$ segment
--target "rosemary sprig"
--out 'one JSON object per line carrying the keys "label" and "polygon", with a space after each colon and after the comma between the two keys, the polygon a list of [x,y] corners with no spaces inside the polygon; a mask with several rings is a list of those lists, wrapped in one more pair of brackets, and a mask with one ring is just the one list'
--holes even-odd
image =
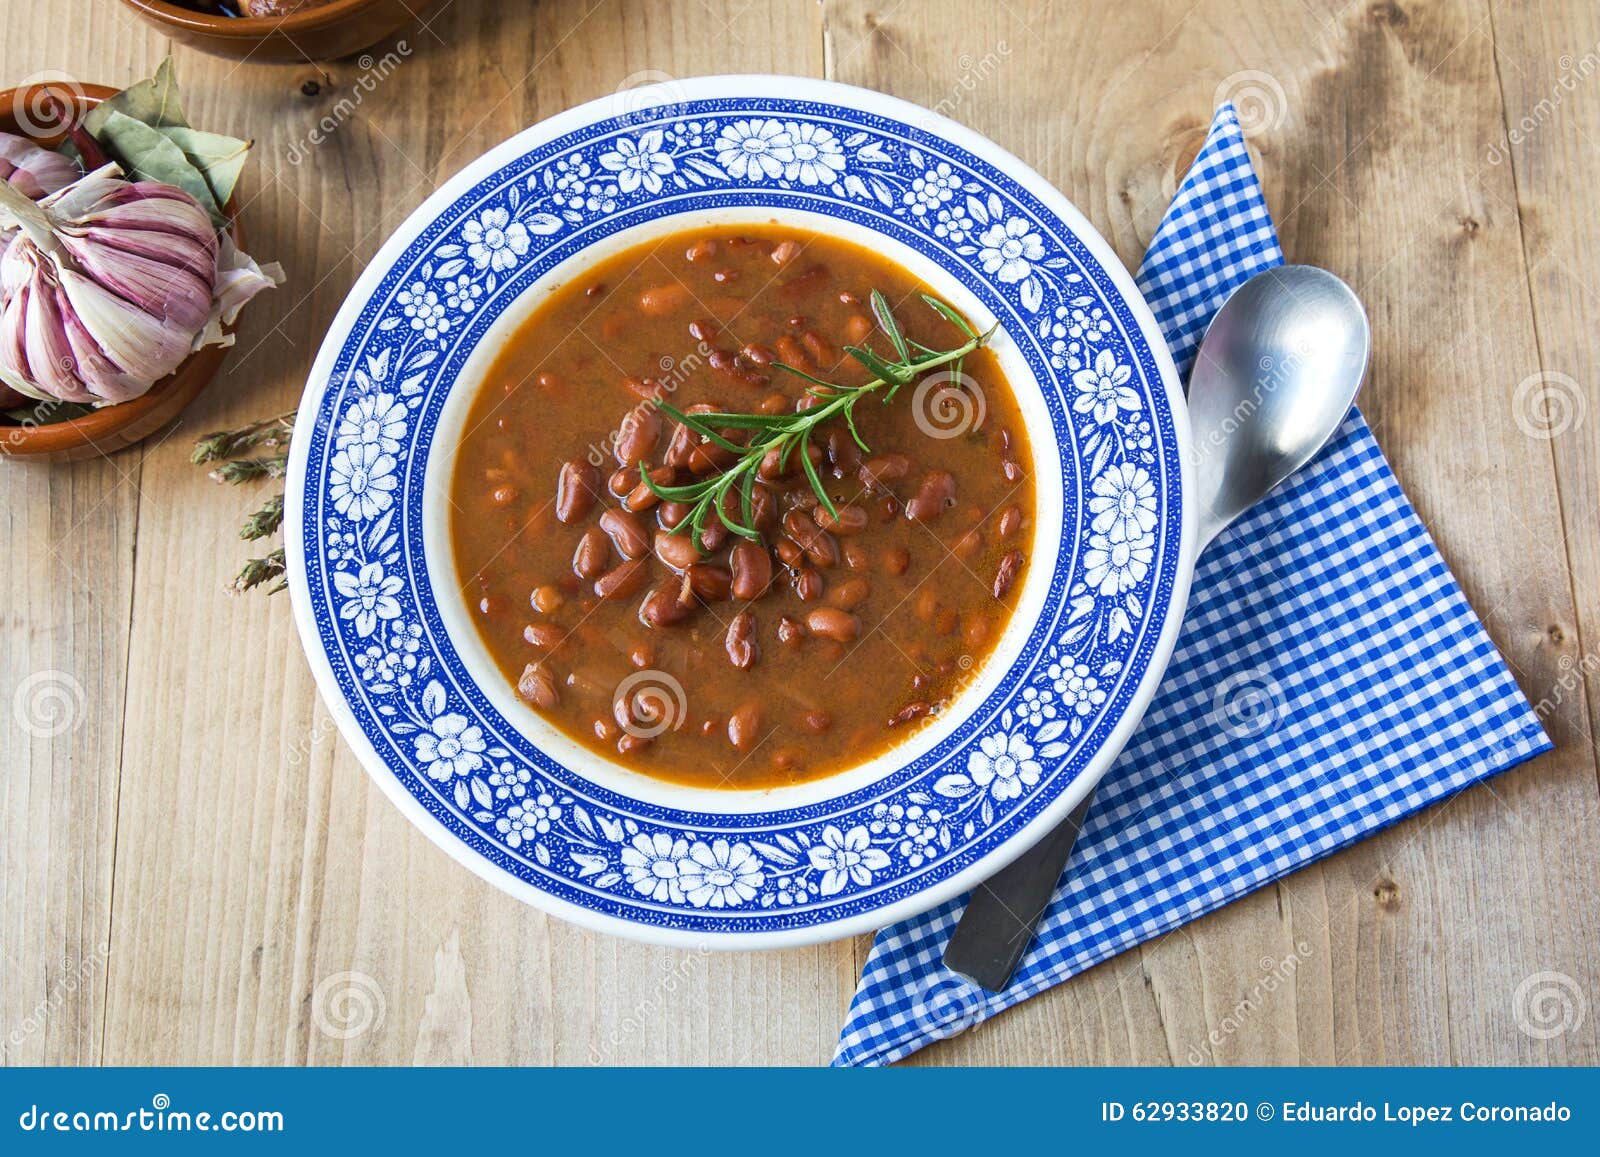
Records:
{"label": "rosemary sprig", "polygon": [[[235,485],[265,479],[281,479],[287,468],[287,453],[245,458],[239,456],[252,451],[281,449],[287,446],[294,424],[294,413],[287,413],[233,430],[213,432],[197,439],[190,461],[198,465],[221,462],[209,475],[215,482]],[[262,557],[249,559],[228,588],[233,593],[241,593],[266,584],[267,593],[272,594],[286,588],[284,550],[280,546]],[[240,538],[251,541],[267,538],[278,532],[282,525],[285,495],[280,492],[269,497],[265,503],[246,518],[239,531]]]}
{"label": "rosemary sprig", "polygon": [[[842,418],[851,437],[864,452],[872,452],[857,430],[854,408],[863,397],[887,387],[881,401],[888,405],[902,387],[928,371],[953,363],[959,368],[964,358],[990,340],[999,324],[980,334],[955,308],[925,293],[921,299],[958,328],[969,339],[956,349],[937,351],[908,338],[881,292],[874,290],[870,297],[871,310],[893,349],[893,360],[864,347],[848,345],[844,351],[875,376],[862,386],[846,386],[829,382],[796,367],[773,361],[772,366],[809,381],[808,393],[825,400],[812,408],[790,414],[709,413],[689,414],[657,398],[654,403],[662,412],[708,442],[738,457],[729,466],[705,478],[681,485],[661,485],[650,479],[648,463],[640,463],[641,478],[654,494],[665,500],[692,504],[689,514],[668,530],[673,534],[689,532],[700,543],[708,515],[715,510],[731,533],[760,543],[762,534],[753,526],[753,491],[760,462],[775,449],[784,468],[796,450],[808,481],[822,506],[835,517],[838,513],[807,450],[816,431],[828,421]],[[749,430],[753,435],[746,445],[725,437],[722,430]],[[734,518],[727,509],[726,496],[737,492],[740,514]]]}

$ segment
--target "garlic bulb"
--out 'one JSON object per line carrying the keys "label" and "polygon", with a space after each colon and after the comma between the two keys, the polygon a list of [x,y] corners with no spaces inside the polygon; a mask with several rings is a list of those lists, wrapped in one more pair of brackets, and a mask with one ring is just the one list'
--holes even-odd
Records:
{"label": "garlic bulb", "polygon": [[31,397],[104,405],[139,397],[202,345],[232,343],[222,328],[255,293],[282,280],[276,265],[262,269],[214,230],[208,213],[188,193],[167,184],[125,181],[118,166],[106,165],[36,203],[0,184],[0,227],[17,229],[0,256],[0,381]]}
{"label": "garlic bulb", "polygon": [[8,182],[34,201],[53,192],[74,181],[79,175],[77,168],[66,156],[42,147],[27,138],[0,131],[0,181]]}

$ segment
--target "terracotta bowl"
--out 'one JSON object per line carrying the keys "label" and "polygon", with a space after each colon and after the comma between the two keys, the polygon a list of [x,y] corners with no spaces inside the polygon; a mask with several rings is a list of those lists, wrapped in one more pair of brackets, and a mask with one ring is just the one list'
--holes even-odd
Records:
{"label": "terracotta bowl", "polygon": [[388,37],[431,7],[436,0],[338,0],[282,17],[230,17],[207,14],[163,0],[122,0],[129,7],[177,41],[219,56],[265,62],[335,59],[351,55]]}
{"label": "terracotta bowl", "polygon": [[[106,407],[76,419],[33,425],[0,425],[0,455],[39,461],[66,461],[104,455],[137,443],[168,424],[194,399],[216,373],[227,353],[227,347],[209,346],[193,354],[172,373],[136,399]],[[62,102],[74,101],[80,110],[87,109],[114,95],[118,90],[107,86],[74,84],[70,92],[65,85],[38,84],[0,91],[0,130],[25,135],[53,148],[62,136],[43,136],[20,128],[16,110],[30,108],[33,95],[49,88]],[[231,221],[230,232],[242,250],[244,245],[236,214],[236,203],[232,201],[224,208]]]}

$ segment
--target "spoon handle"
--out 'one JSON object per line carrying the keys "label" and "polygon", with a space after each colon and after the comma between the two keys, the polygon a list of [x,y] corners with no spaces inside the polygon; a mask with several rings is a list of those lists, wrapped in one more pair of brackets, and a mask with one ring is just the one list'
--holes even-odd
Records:
{"label": "spoon handle", "polygon": [[988,991],[1004,990],[1033,939],[1035,927],[1049,903],[1073,848],[1093,797],[1092,791],[1056,828],[1016,860],[976,888],[943,954],[943,965]]}

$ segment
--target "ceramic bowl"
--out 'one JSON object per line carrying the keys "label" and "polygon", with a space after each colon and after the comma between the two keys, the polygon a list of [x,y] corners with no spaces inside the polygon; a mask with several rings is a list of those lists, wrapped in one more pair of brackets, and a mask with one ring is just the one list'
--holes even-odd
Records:
{"label": "ceramic bowl", "polygon": [[339,0],[281,17],[230,17],[204,13],[164,0],[123,0],[124,4],[177,41],[221,57],[262,62],[339,59],[354,54],[388,37],[430,9],[436,0]]}
{"label": "ceramic bowl", "polygon": [[[387,242],[339,311],[314,366],[296,426],[288,479],[286,549],[296,620],[321,692],[363,764],[406,815],[461,863],[518,897],[591,927],[662,942],[743,948],[803,943],[868,931],[958,895],[1027,849],[1086,795],[1129,737],[1167,664],[1186,600],[1195,537],[1182,394],[1160,333],[1127,274],[1083,217],[1038,175],[985,139],[921,108],[865,90],[790,77],[719,77],[683,81],[588,104],[533,127],[478,159],[438,190]],[[642,776],[572,743],[519,702],[486,653],[468,616],[448,542],[447,490],[467,405],[508,334],[552,290],[619,249],[670,231],[712,224],[775,220],[873,245],[981,325],[1001,324],[995,347],[1023,411],[1035,457],[1038,520],[1019,605],[994,654],[936,721],[884,756],[815,783],[757,791],[695,790]]]}

